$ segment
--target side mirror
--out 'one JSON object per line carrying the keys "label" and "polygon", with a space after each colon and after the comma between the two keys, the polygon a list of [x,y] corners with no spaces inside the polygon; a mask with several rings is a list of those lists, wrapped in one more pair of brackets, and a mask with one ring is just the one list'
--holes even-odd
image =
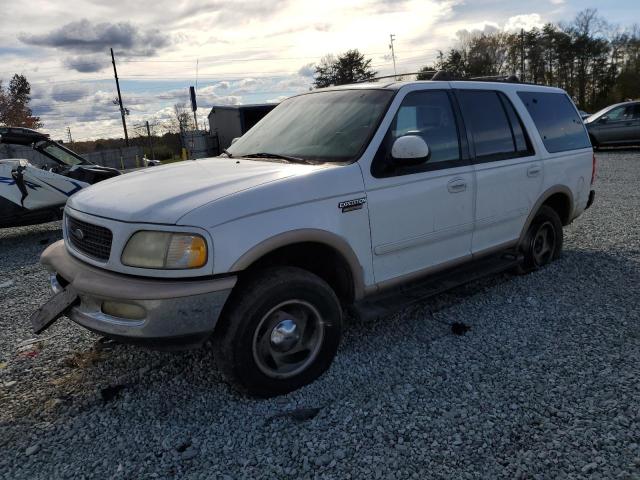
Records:
{"label": "side mirror", "polygon": [[232,145],[237,141],[238,141],[240,137],[236,137],[231,140],[231,145]]}
{"label": "side mirror", "polygon": [[430,153],[429,147],[422,137],[415,135],[406,135],[396,139],[392,146],[391,155],[395,163],[402,165],[416,165],[424,162],[427,160]]}
{"label": "side mirror", "polygon": [[600,116],[599,123],[607,123],[608,119],[608,116],[606,115],[603,115],[601,118]]}

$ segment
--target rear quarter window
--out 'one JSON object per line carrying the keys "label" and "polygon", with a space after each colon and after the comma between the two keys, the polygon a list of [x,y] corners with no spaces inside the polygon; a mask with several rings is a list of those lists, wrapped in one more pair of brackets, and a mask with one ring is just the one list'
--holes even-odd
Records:
{"label": "rear quarter window", "polygon": [[591,144],[582,120],[569,97],[563,93],[537,92],[521,92],[517,94],[525,105],[535,124],[548,152],[552,153],[589,148]]}

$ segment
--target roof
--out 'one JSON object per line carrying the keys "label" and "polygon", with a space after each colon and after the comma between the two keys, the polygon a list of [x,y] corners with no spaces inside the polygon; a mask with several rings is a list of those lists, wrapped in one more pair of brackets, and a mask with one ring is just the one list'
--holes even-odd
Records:
{"label": "roof", "polygon": [[49,135],[30,129],[22,127],[0,127],[0,143],[20,145],[30,145],[38,141],[49,140]]}
{"label": "roof", "polygon": [[338,86],[333,86],[303,93],[302,95],[319,91],[349,90],[356,89],[375,89],[398,90],[406,86],[419,85],[441,86],[443,88],[454,88],[463,86],[484,89],[495,88],[500,90],[512,88],[543,91],[545,90],[562,91],[558,88],[519,82],[492,81],[476,79],[478,80],[416,80],[384,82],[374,82],[347,84]]}

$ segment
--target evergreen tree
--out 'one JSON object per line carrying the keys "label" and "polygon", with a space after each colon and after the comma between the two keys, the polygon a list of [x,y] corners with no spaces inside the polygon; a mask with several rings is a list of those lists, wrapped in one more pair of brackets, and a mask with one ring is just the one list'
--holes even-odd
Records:
{"label": "evergreen tree", "polygon": [[364,54],[360,53],[356,48],[336,57],[332,55],[328,55],[322,58],[319,65],[315,66],[315,71],[314,86],[317,88],[354,83],[354,82],[371,80],[375,78],[377,72],[372,70],[371,65],[371,59],[365,59]]}
{"label": "evergreen tree", "polygon": [[29,108],[31,88],[25,76],[21,75],[15,74],[9,84],[8,88],[4,88],[0,81],[0,125],[19,127],[24,127],[36,129],[42,127],[39,117],[33,116],[30,108]]}

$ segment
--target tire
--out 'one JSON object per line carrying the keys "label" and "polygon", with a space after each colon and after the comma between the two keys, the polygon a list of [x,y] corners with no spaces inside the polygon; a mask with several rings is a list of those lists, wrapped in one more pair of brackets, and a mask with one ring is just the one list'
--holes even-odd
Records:
{"label": "tire", "polygon": [[213,338],[214,354],[218,367],[227,381],[239,391],[253,396],[268,397],[288,393],[312,382],[324,373],[330,366],[339,346],[342,328],[342,313],[339,300],[329,285],[319,277],[305,270],[293,267],[278,267],[257,272],[247,280],[239,282],[231,296]]}
{"label": "tire", "polygon": [[549,206],[543,205],[535,216],[528,229],[521,249],[524,256],[524,260],[518,269],[516,273],[524,274],[537,270],[546,265],[559,258],[562,250],[563,242],[563,236],[562,223],[559,216],[555,210]]}

